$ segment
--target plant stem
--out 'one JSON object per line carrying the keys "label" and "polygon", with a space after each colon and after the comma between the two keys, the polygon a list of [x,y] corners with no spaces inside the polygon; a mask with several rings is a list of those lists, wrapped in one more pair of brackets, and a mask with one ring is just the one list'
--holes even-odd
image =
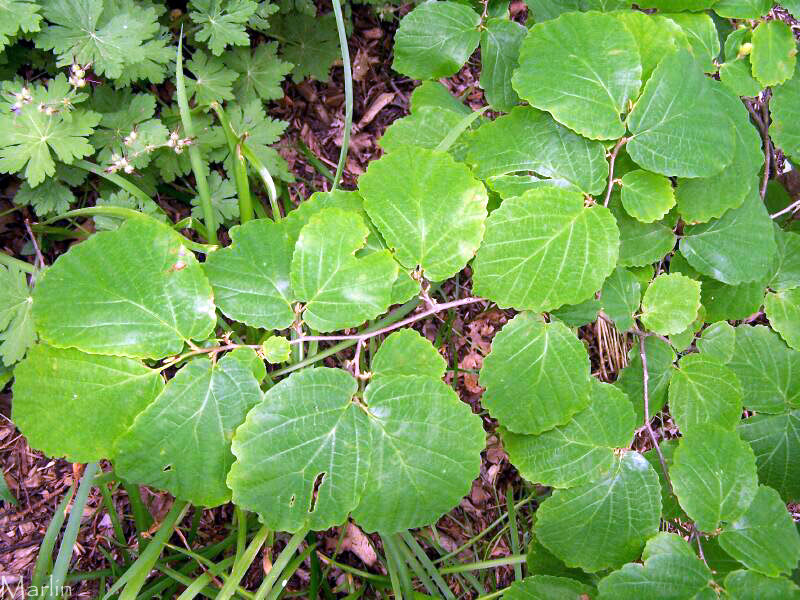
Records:
{"label": "plant stem", "polygon": [[94,476],[99,469],[98,463],[88,463],[86,467],[71,510],[67,524],[49,582],[50,588],[50,597],[59,597],[61,593],[73,552],[73,548],[80,528],[80,523],[89,493],[93,485]]}
{"label": "plant stem", "polygon": [[771,218],[774,219],[788,213],[793,213],[800,209],[800,200],[798,200],[781,210],[771,215]]}
{"label": "plant stem", "polygon": [[604,206],[607,207],[609,203],[613,188],[614,180],[614,174],[615,162],[618,154],[623,145],[630,139],[626,137],[622,137],[617,142],[609,156],[609,170],[608,183],[604,201]]}
{"label": "plant stem", "polygon": [[37,271],[35,265],[10,256],[0,251],[0,264],[12,268],[22,271],[29,274],[35,274]]}
{"label": "plant stem", "polygon": [[523,554],[511,555],[503,558],[481,561],[473,563],[456,565],[451,567],[445,567],[438,570],[441,575],[458,573],[488,569],[501,566],[505,566],[524,563],[527,559],[527,555]]}
{"label": "plant stem", "polygon": [[[108,173],[100,166],[85,160],[75,160],[71,165],[82,169],[92,173],[109,181],[136,197],[145,202],[150,202],[153,200],[143,190],[128,180],[115,173]],[[159,210],[162,214],[166,214],[161,207],[156,204]]]}
{"label": "plant stem", "polygon": [[246,162],[241,148],[244,142],[244,136],[239,137],[233,129],[229,119],[219,103],[212,102],[211,107],[215,112],[221,123],[225,134],[233,167],[233,171],[238,197],[240,222],[245,223],[253,219],[253,206],[249,186]]}
{"label": "plant stem", "polygon": [[642,362],[643,386],[643,394],[645,425],[659,459],[664,476],[671,493],[674,493],[668,471],[667,465],[657,439],[650,423],[649,400],[649,392],[648,388],[649,382],[649,374],[647,365],[646,348],[645,344],[646,336],[642,335],[639,338],[640,357]]}
{"label": "plant stem", "polygon": [[243,155],[251,164],[258,174],[265,186],[268,196],[273,215],[273,219],[276,223],[281,220],[281,215],[280,208],[277,201],[277,193],[273,178],[266,167],[247,144],[243,142],[240,145]]}
{"label": "plant stem", "polygon": [[342,12],[340,0],[332,0],[333,8],[336,21],[342,57],[344,79],[345,101],[345,120],[342,141],[338,163],[332,186],[333,191],[337,188],[340,183],[346,160],[349,148],[350,132],[351,134],[353,111],[353,95],[352,74],[348,44]]}

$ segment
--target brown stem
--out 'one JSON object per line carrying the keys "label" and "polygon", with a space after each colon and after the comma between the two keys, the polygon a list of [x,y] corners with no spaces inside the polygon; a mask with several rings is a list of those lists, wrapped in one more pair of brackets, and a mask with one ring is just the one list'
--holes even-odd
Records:
{"label": "brown stem", "polygon": [[621,137],[617,142],[609,156],[609,170],[608,183],[604,201],[604,206],[607,207],[609,203],[611,194],[613,189],[615,161],[619,151],[622,147],[631,138]]}
{"label": "brown stem", "polygon": [[800,200],[798,200],[781,210],[771,215],[771,218],[774,219],[788,213],[793,213],[800,209]]}
{"label": "brown stem", "polygon": [[671,493],[674,493],[668,471],[667,464],[650,423],[649,400],[649,392],[648,388],[649,382],[649,374],[647,364],[646,351],[645,344],[646,336],[642,335],[639,339],[640,355],[642,364],[643,380],[643,393],[644,407],[645,425],[658,456],[665,479]]}

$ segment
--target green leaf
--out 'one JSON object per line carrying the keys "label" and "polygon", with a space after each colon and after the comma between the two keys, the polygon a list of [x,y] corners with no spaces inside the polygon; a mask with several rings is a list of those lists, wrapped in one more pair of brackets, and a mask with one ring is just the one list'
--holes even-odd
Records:
{"label": "green leaf", "polygon": [[[679,519],[686,520],[688,519],[678,503],[677,499],[672,491],[671,485],[667,483],[658,453],[656,451],[654,447],[643,454],[651,465],[658,477],[661,489],[662,507],[662,519]],[[671,467],[678,439],[673,439],[669,440],[662,440],[659,445],[667,470]]]}
{"label": "green leaf", "polygon": [[775,145],[796,160],[800,160],[800,77],[795,76],[784,84],[774,88],[772,98],[770,102],[770,111],[771,121],[769,129],[769,134]]}
{"label": "green leaf", "polygon": [[773,2],[770,0],[720,0],[714,4],[714,12],[720,16],[731,19],[756,19],[763,16],[772,8]]}
{"label": "green leaf", "polygon": [[757,96],[763,87],[751,76],[751,67],[749,58],[744,58],[727,62],[720,66],[719,72],[720,80],[728,89],[738,96],[753,97]]}
{"label": "green leaf", "polygon": [[53,50],[58,57],[57,65],[61,67],[76,63],[83,65],[90,64],[95,73],[111,78],[118,78],[123,75],[124,67],[145,59],[145,50],[143,44],[159,32],[156,9],[151,5],[122,0],[113,3],[105,3],[101,0],[84,0],[77,2],[66,0],[53,0],[42,4],[42,13],[50,24],[35,37],[36,47],[46,50]]}
{"label": "green leaf", "polygon": [[34,187],[55,174],[56,165],[53,155],[61,162],[69,164],[94,152],[87,139],[100,120],[99,114],[79,108],[69,111],[56,111],[51,114],[40,108],[43,103],[47,105],[54,104],[69,93],[69,87],[64,76],[60,75],[49,81],[47,89],[37,86],[33,92],[33,101],[22,106],[16,114],[10,108],[0,116],[0,171],[7,173],[23,172],[30,186]]}
{"label": "green leaf", "polygon": [[38,32],[40,29],[41,15],[39,13],[41,7],[37,2],[30,0],[5,0],[0,11],[0,46],[0,51],[12,42],[19,32],[26,33]]}
{"label": "green leaf", "polygon": [[775,332],[764,326],[751,326],[741,325],[736,328],[735,351],[728,365],[736,373],[744,392],[744,407],[758,412],[779,413],[791,407],[800,407],[800,352],[788,348]]}
{"label": "green leaf", "polygon": [[[199,506],[216,506],[230,501],[231,493],[226,484],[226,477],[234,458],[230,449],[234,432],[244,421],[248,411],[261,400],[261,391],[249,365],[233,353],[214,364],[206,358],[194,360],[177,372],[158,397],[135,420],[129,429],[116,443],[114,464],[116,472],[125,480],[152,486]],[[253,358],[256,354],[246,350]]]}
{"label": "green leaf", "polygon": [[[538,434],[568,422],[570,418],[589,404],[592,392],[588,356],[585,347],[565,325],[557,322],[545,323],[531,313],[521,313],[508,322],[493,340],[491,353],[486,357],[480,375],[480,384],[486,388],[482,401],[484,408],[506,428],[516,433]],[[513,372],[515,377],[508,377],[508,372]]]}
{"label": "green leaf", "polygon": [[371,428],[368,415],[356,403],[353,397],[357,390],[357,381],[341,369],[315,368],[297,372],[268,390],[263,401],[250,411],[244,424],[238,428],[233,439],[232,451],[236,458],[227,479],[236,504],[258,513],[265,525],[275,530],[294,532],[307,527],[320,531],[343,522],[358,503],[365,484],[372,453],[370,448]]}
{"label": "green leaf", "polygon": [[734,600],[798,600],[800,596],[800,588],[788,579],[782,577],[776,578],[768,577],[754,571],[737,570],[727,575],[724,581],[725,588],[730,598]]}
{"label": "green leaf", "polygon": [[661,510],[660,491],[657,475],[646,460],[637,452],[627,451],[601,480],[565,490],[557,490],[541,504],[537,511],[536,532],[541,543],[570,567],[579,567],[589,572],[618,567],[639,557],[646,540],[657,532]]}
{"label": "green leaf", "polygon": [[271,364],[277,364],[288,361],[291,353],[291,347],[289,342],[286,338],[279,336],[269,336],[261,345],[260,349],[266,360]]}
{"label": "green leaf", "polygon": [[[645,349],[649,378],[648,386],[649,406],[649,412],[651,417],[661,409],[666,401],[669,382],[673,371],[672,364],[677,357],[669,344],[662,340],[653,336],[648,336],[645,340]],[[635,343],[629,352],[629,363],[627,367],[623,368],[615,385],[622,389],[634,406],[637,418],[637,424],[643,424],[644,417],[643,371],[639,344]]]}
{"label": "green leaf", "polygon": [[632,315],[637,311],[641,298],[641,285],[634,275],[628,270],[619,266],[604,283],[600,295],[603,311],[612,320],[619,331],[626,331],[633,327],[634,322]]}
{"label": "green leaf", "polygon": [[353,255],[365,244],[369,231],[360,215],[335,208],[326,208],[311,217],[308,224],[301,230],[292,259],[291,274],[292,287],[298,300],[305,303],[303,319],[311,328],[320,331],[334,331],[358,325],[385,312],[390,304],[392,287],[397,275],[397,266],[388,251],[383,250],[358,258]]}
{"label": "green leaf", "polygon": [[278,58],[277,53],[278,46],[276,42],[261,43],[251,52],[249,48],[236,48],[225,53],[223,60],[226,66],[240,74],[233,83],[234,95],[239,101],[246,104],[255,99],[266,101],[282,98],[284,93],[281,87],[281,82],[292,69],[293,65]]}
{"label": "green leaf", "polygon": [[509,460],[526,480],[550,487],[567,488],[592,482],[611,470],[614,465],[616,448],[627,448],[631,442],[635,425],[635,416],[630,402],[619,389],[593,379],[591,402],[588,407],[578,413],[566,424],[536,435],[520,435],[502,429],[503,445],[509,455]]}
{"label": "green leaf", "polygon": [[415,88],[411,96],[411,114],[425,107],[435,107],[457,113],[463,117],[469,115],[473,110],[464,104],[461,100],[453,96],[447,87],[437,81],[424,81],[421,85]]}
{"label": "green leaf", "polygon": [[[557,121],[584,136],[593,139],[612,139],[621,137],[626,131],[619,114],[626,112],[628,102],[636,98],[640,90],[642,69],[636,40],[620,21],[611,16],[592,13],[566,13],[555,19],[534,25],[523,42],[520,53],[519,66],[512,79],[513,87],[521,97],[535,107],[550,112]],[[596,48],[604,48],[603,53],[597,52]]]}
{"label": "green leaf", "polygon": [[519,103],[519,98],[511,84],[511,75],[518,65],[518,59],[520,46],[527,32],[526,28],[518,23],[504,18],[493,18],[487,20],[486,27],[481,35],[481,57],[482,67],[480,81],[480,85],[484,89],[487,101],[494,109],[507,112]]}
{"label": "green leaf", "polygon": [[18,502],[9,488],[6,479],[4,475],[0,475],[0,501],[5,503],[6,507],[11,506],[18,506]]}
{"label": "green leaf", "polygon": [[566,305],[550,312],[551,317],[560,320],[570,327],[580,327],[587,324],[595,322],[598,318],[598,314],[602,307],[600,301],[595,298],[590,298],[578,304],[572,305]]}
{"label": "green leaf", "polygon": [[778,332],[788,345],[796,350],[800,350],[800,287],[790,290],[767,294],[764,301],[764,309],[767,317],[773,328]]}
{"label": "green leaf", "polygon": [[619,266],[627,267],[648,265],[661,259],[675,246],[676,237],[672,230],[662,223],[645,224],[629,216],[622,208],[619,194],[615,191],[612,195],[609,207],[616,220],[620,233]]}
{"label": "green leaf", "polygon": [[718,0],[645,0],[638,5],[642,8],[656,8],[664,12],[693,11],[701,11],[712,7]]}
{"label": "green leaf", "polygon": [[365,530],[391,533],[432,524],[453,507],[469,492],[473,480],[480,474],[480,453],[485,446],[485,435],[481,421],[446,383],[428,376],[381,375],[367,387],[364,398],[372,431],[371,460],[361,501],[352,516]]}
{"label": "green leaf", "polygon": [[167,226],[146,218],[129,220],[116,231],[98,233],[60,256],[39,280],[34,292],[33,314],[41,339],[59,347],[74,347],[87,352],[111,354],[136,358],[162,358],[179,352],[189,339],[203,340],[210,335],[217,321],[211,288],[193,254],[184,246],[182,237]]}
{"label": "green leaf", "polygon": [[[626,146],[628,154],[641,168],[668,176],[706,177],[719,173],[733,158],[727,153],[720,153],[719,148],[729,147],[733,140],[732,125],[720,116],[719,102],[701,68],[688,51],[682,50],[665,56],[654,70],[643,91],[627,118],[627,125],[632,135]],[[708,123],[714,123],[715,127],[708,127]],[[680,139],[680,145],[676,144],[675,139]]]}
{"label": "green leaf", "polygon": [[294,13],[271,19],[271,33],[279,35],[286,41],[281,44],[282,58],[294,65],[292,72],[292,79],[298,83],[308,76],[322,82],[327,80],[331,65],[340,55],[337,29],[333,13],[317,17],[312,15]]}
{"label": "green leaf", "polygon": [[529,575],[544,575],[555,576],[578,580],[584,583],[591,583],[591,577],[581,570],[567,567],[560,559],[556,557],[539,542],[533,534],[529,545],[526,559],[527,571]]}
{"label": "green leaf", "polygon": [[26,437],[30,445],[53,457],[65,456],[73,462],[88,462],[112,457],[114,441],[124,433],[139,413],[158,396],[164,386],[160,373],[146,367],[139,362],[128,358],[88,354],[72,349],[59,349],[40,344],[31,348],[26,359],[17,365],[14,371],[15,380],[13,388],[13,420]]}
{"label": "green leaf", "polygon": [[371,369],[375,377],[381,377],[399,375],[414,375],[425,376],[435,379],[440,379],[444,376],[447,366],[446,361],[426,338],[413,329],[402,329],[391,334],[384,340],[372,359]]}
{"label": "green leaf", "polygon": [[641,170],[635,170],[625,174],[621,180],[621,201],[627,213],[641,222],[650,223],[662,219],[675,204],[675,195],[670,180],[663,176]]}
{"label": "green leaf", "polygon": [[734,430],[741,419],[742,407],[742,389],[734,372],[717,359],[701,354],[690,354],[681,359],[678,370],[672,375],[669,392],[669,402],[671,415],[683,434],[696,427],[701,427],[707,424],[715,424],[724,429]]}
{"label": "green leaf", "polygon": [[[223,178],[218,171],[210,171],[208,181],[209,192],[211,197],[212,209],[214,213],[215,223],[222,224],[227,224],[237,221],[239,217],[239,207],[237,193],[234,181],[228,178]],[[195,196],[191,199],[192,209],[191,216],[201,221],[203,217],[202,202],[199,196]]]}
{"label": "green leaf", "polygon": [[740,207],[728,211],[722,217],[703,224],[688,226],[684,228],[684,235],[680,243],[680,250],[691,266],[704,275],[708,276],[730,285],[760,280],[768,277],[771,266],[777,251],[773,224],[759,195],[757,189],[753,189]]}
{"label": "green leaf", "polygon": [[759,182],[758,173],[764,161],[760,135],[751,122],[747,111],[740,99],[716,82],[711,82],[711,87],[720,105],[720,110],[733,122],[734,132],[733,159],[730,165],[719,173],[710,177],[678,179],[677,196],[678,211],[686,223],[706,222],[713,218],[721,217],[727,210],[739,207],[747,197],[757,193]]}
{"label": "green leaf", "polygon": [[195,101],[201,105],[209,105],[213,102],[220,102],[234,99],[232,84],[237,78],[237,74],[228,69],[221,59],[207,56],[204,52],[197,50],[185,66],[194,74],[194,79],[186,78],[187,93],[190,98],[194,96]]}
{"label": "green leaf", "polygon": [[665,15],[665,17],[678,24],[684,32],[692,53],[697,61],[706,73],[716,72],[716,68],[714,62],[721,50],[718,32],[710,15],[706,14],[695,14],[679,13]]}
{"label": "green leaf", "polygon": [[394,58],[392,66],[395,70],[414,79],[437,79],[455,74],[464,64],[479,44],[480,34],[478,27],[481,21],[481,16],[467,6],[453,2],[430,2],[419,5],[402,19],[395,35]]}
{"label": "green leaf", "polygon": [[[142,213],[159,221],[166,222],[167,218],[159,206],[152,200],[134,196],[123,190],[111,192],[107,197],[98,197],[95,202],[95,206],[114,206],[132,209]],[[117,229],[125,222],[126,218],[104,215],[97,215],[93,218],[95,225],[96,231],[108,231]]]}
{"label": "green leaf", "polygon": [[26,352],[36,341],[36,335],[32,314],[32,299],[25,273],[12,268],[0,265],[0,359],[0,365],[4,364],[9,367],[24,357]]}
{"label": "green leaf", "polygon": [[365,174],[360,177],[359,185],[366,210],[399,262],[408,269],[421,267],[426,278],[431,281],[439,281],[452,276],[462,269],[474,254],[483,236],[488,198],[484,185],[474,178],[466,166],[456,162],[447,154],[415,147],[404,147],[399,149],[370,164]]}
{"label": "green leaf", "polygon": [[687,328],[696,319],[700,304],[700,283],[688,277],[676,273],[674,274],[663,274],[656,277],[646,291],[642,301],[642,323],[650,330],[663,335],[667,335],[679,333]]}
{"label": "green leaf", "polygon": [[744,420],[738,428],[741,437],[750,444],[755,454],[760,482],[777,490],[786,503],[800,501],[800,449],[800,409],[776,415],[755,415]]}
{"label": "green leaf", "polygon": [[546,113],[526,106],[514,108],[510,113],[480,127],[470,140],[466,159],[480,179],[509,173],[534,171],[545,177],[564,179],[574,184],[586,193],[597,194],[605,189],[608,171],[603,145],[598,142],[589,141],[556,122]]}
{"label": "green leaf", "polygon": [[52,178],[46,178],[44,183],[32,188],[27,181],[19,188],[13,199],[14,203],[22,206],[27,205],[32,207],[37,216],[45,218],[52,215],[57,215],[68,211],[71,205],[76,199],[69,187]]}
{"label": "green leaf", "polygon": [[779,85],[792,77],[795,69],[797,49],[793,33],[788,24],[778,20],[771,20],[760,23],[752,33],[752,51],[750,55],[753,75],[763,87]]}
{"label": "green leaf", "polygon": [[761,485],[749,508],[741,517],[724,528],[719,538],[721,547],[733,557],[749,568],[768,576],[774,577],[783,574],[791,574],[800,560],[800,534],[794,525],[793,520],[778,492],[771,488]]}
{"label": "green leaf", "polygon": [[195,34],[197,40],[204,41],[215,56],[220,56],[228,45],[247,46],[251,43],[244,27],[258,8],[258,3],[250,0],[191,0],[190,4],[191,11],[189,15],[193,22],[201,26]]}
{"label": "green leaf", "polygon": [[765,285],[763,280],[734,286],[724,284],[711,278],[700,277],[702,286],[701,301],[706,309],[707,320],[711,321],[726,320],[742,320],[758,312],[763,302]]}
{"label": "green leaf", "polygon": [[728,363],[733,356],[734,352],[736,329],[725,321],[719,321],[708,326],[703,332],[700,339],[697,342],[697,346],[701,353],[717,359],[723,364]]}
{"label": "green leaf", "polygon": [[774,271],[769,282],[769,287],[776,291],[784,291],[800,287],[800,264],[795,258],[800,255],[800,234],[788,232],[776,228],[775,237],[777,248],[776,260],[773,266]]}
{"label": "green leaf", "polygon": [[502,307],[512,306],[519,310],[547,311],[568,304],[576,304],[586,299],[599,289],[616,266],[619,244],[619,233],[612,215],[605,207],[597,205],[585,207],[583,197],[576,192],[551,187],[531,190],[519,197],[507,200],[489,216],[483,243],[474,262],[474,289],[476,294],[490,298]]}
{"label": "green leaf", "polygon": [[[424,106],[415,110],[409,115],[403,118],[395,120],[385,131],[379,142],[385,152],[392,152],[402,149],[407,146],[416,146],[432,150],[436,149],[450,131],[457,127],[464,117],[460,113],[435,106]],[[463,133],[456,141],[452,149],[462,149],[465,136]]]}
{"label": "green leaf", "polygon": [[712,424],[692,428],[684,433],[675,452],[670,472],[673,488],[681,506],[701,531],[712,532],[723,522],[731,522],[743,515],[756,495],[758,485],[754,453],[747,443],[741,440],[735,432],[725,430]]}
{"label": "green leaf", "polygon": [[[712,571],[691,550],[686,542],[674,534],[660,534],[669,536],[669,546],[665,545],[660,552],[648,556],[643,564],[633,563],[626,564],[619,570],[613,572],[599,581],[598,588],[600,599],[633,600],[644,598],[655,600],[667,600],[692,599],[712,582]],[[658,536],[649,540],[645,551],[646,555],[655,541],[663,543]]]}
{"label": "green leaf", "polygon": [[593,590],[587,585],[572,579],[547,575],[534,575],[518,581],[513,582],[503,595],[503,600],[577,600],[590,597]]}
{"label": "green leaf", "polygon": [[641,60],[642,68],[641,80],[646,83],[656,66],[666,54],[673,52],[680,48],[689,46],[689,42],[682,28],[673,21],[659,15],[646,14],[642,12],[625,10],[613,13],[614,17],[620,20],[631,33],[636,41]]}

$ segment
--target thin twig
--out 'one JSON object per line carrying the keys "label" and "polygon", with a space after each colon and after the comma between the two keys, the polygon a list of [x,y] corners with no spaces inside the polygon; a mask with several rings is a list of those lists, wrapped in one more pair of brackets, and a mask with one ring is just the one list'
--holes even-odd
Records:
{"label": "thin twig", "polygon": [[789,213],[793,213],[800,209],[800,200],[798,200],[781,210],[771,215],[771,219],[775,219],[785,214]]}
{"label": "thin twig", "polygon": [[649,392],[648,388],[649,382],[649,374],[647,364],[646,351],[645,344],[646,336],[639,336],[640,355],[642,364],[643,384],[643,393],[644,407],[645,425],[653,444],[661,465],[665,479],[671,493],[674,493],[668,471],[666,462],[650,423],[649,400]]}
{"label": "thin twig", "polygon": [[604,207],[608,206],[613,188],[614,180],[614,174],[615,162],[619,151],[622,147],[630,138],[622,137],[617,142],[609,156],[609,171],[607,191],[606,192],[604,202]]}
{"label": "thin twig", "polygon": [[41,252],[35,236],[32,231],[30,225],[29,220],[25,219],[24,223],[27,231],[31,239],[32,243],[37,258],[38,268],[44,268],[45,264],[45,260]]}
{"label": "thin twig", "polygon": [[749,102],[745,102],[746,107],[757,127],[761,135],[765,158],[764,163],[764,173],[759,190],[762,200],[766,193],[766,188],[769,180],[769,176],[772,160],[772,145],[769,136],[769,121],[768,98],[765,96],[761,103],[760,112],[756,108],[754,103]]}

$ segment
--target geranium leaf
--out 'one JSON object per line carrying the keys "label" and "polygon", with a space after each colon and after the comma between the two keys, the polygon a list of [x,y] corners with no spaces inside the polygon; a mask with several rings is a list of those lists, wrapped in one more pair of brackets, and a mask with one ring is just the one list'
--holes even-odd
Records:
{"label": "geranium leaf", "polygon": [[758,482],[754,454],[748,444],[739,438],[736,432],[725,430],[713,424],[708,424],[685,431],[675,452],[670,472],[673,488],[681,506],[701,531],[712,532],[723,522],[731,522],[743,515],[756,495]]}
{"label": "geranium leaf", "polygon": [[734,430],[741,419],[742,407],[742,388],[734,372],[717,359],[701,354],[690,354],[681,359],[678,370],[671,377],[669,392],[670,413],[682,432],[713,423],[725,429]]}
{"label": "geranium leaf", "polygon": [[291,268],[291,283],[297,299],[305,304],[303,319],[309,326],[318,331],[333,331],[355,326],[386,311],[390,303],[393,284],[397,276],[397,265],[385,249],[357,259],[353,254],[363,246],[370,231],[357,213],[327,207],[311,217],[301,231],[295,247]]}
{"label": "geranium leaf", "polygon": [[494,176],[517,172],[534,171],[545,177],[565,179],[587,193],[597,194],[605,188],[608,170],[602,143],[587,140],[558,123],[548,114],[530,107],[516,107],[510,113],[482,126],[471,139],[466,159],[473,167],[477,176],[483,179]]}
{"label": "geranium leaf", "polygon": [[724,528],[719,538],[721,547],[733,557],[749,568],[768,576],[774,577],[783,574],[791,574],[800,560],[800,535],[793,522],[792,518],[778,492],[771,488],[762,485],[746,512],[738,519]]}
{"label": "geranium leaf", "polygon": [[129,219],[117,230],[96,234],[59,257],[40,279],[34,291],[33,313],[39,334],[47,343],[60,347],[74,347],[87,352],[112,354],[137,358],[162,358],[179,352],[189,339],[203,340],[210,335],[217,320],[211,287],[194,255],[185,247],[181,236],[165,225],[148,218]]}
{"label": "geranium leaf", "polygon": [[258,7],[258,3],[251,0],[228,0],[224,3],[220,0],[191,0],[190,5],[191,12],[189,14],[193,22],[200,25],[200,30],[194,35],[198,40],[206,42],[209,48],[215,56],[220,56],[225,48],[230,45],[248,46],[250,41],[246,31],[245,26]]}
{"label": "geranium leaf", "polygon": [[415,147],[398,148],[380,160],[372,162],[359,182],[366,210],[399,262],[409,269],[421,267],[427,280],[436,281],[446,279],[461,270],[475,253],[483,236],[488,198],[484,185],[474,178],[466,166],[456,162],[447,154]]}
{"label": "geranium leaf", "polygon": [[226,52],[223,58],[225,65],[240,74],[233,84],[235,96],[239,101],[246,104],[256,98],[266,101],[277,99],[282,97],[284,93],[280,84],[293,68],[291,63],[280,60],[277,55],[277,42],[260,43],[252,52],[249,48],[239,48]]}
{"label": "geranium leaf", "polygon": [[548,575],[534,575],[513,583],[503,595],[504,600],[575,600],[583,597],[589,598],[592,592],[592,587],[573,579]]}
{"label": "geranium leaf", "polygon": [[[719,101],[710,89],[711,85],[694,58],[684,49],[665,56],[654,70],[643,91],[627,118],[627,126],[632,135],[626,146],[627,151],[632,159],[644,169],[667,176],[706,177],[719,172],[731,161],[731,155],[717,151],[721,147],[729,147],[734,139],[730,121],[720,117]],[[676,138],[681,140],[679,147],[675,142]]]}
{"label": "geranium leaf", "polygon": [[384,340],[372,359],[371,369],[375,377],[380,377],[398,375],[416,375],[429,377],[435,379],[440,379],[444,376],[447,366],[445,359],[439,354],[430,342],[413,329],[403,329],[393,333]]}
{"label": "geranium leaf", "polygon": [[[597,14],[567,13],[556,19],[533,25],[521,47],[519,65],[513,76],[512,83],[517,93],[535,107],[550,112],[556,120],[589,139],[611,139],[621,137],[626,130],[619,117],[639,92],[642,69],[636,40],[620,21],[611,16]],[[594,48],[605,48],[603,53],[594,52]]]}
{"label": "geranium leaf", "polygon": [[630,402],[619,389],[592,379],[592,390],[591,403],[564,425],[555,427],[538,435],[522,435],[503,430],[503,443],[511,462],[526,480],[551,487],[566,488],[588,483],[600,477],[611,469],[615,460],[614,449],[629,447],[635,426],[635,416]]}
{"label": "geranium leaf", "polygon": [[725,213],[722,217],[703,224],[688,226],[684,229],[684,235],[680,243],[680,250],[691,266],[704,275],[711,277],[729,285],[733,285],[760,280],[767,277],[777,251],[773,224],[755,187],[745,199],[742,205]]}
{"label": "geranium leaf", "polygon": [[670,180],[663,176],[641,170],[635,170],[627,173],[621,178],[621,201],[627,213],[638,220],[647,224],[662,219],[676,203],[675,196]]}
{"label": "geranium leaf", "polygon": [[265,524],[275,530],[296,531],[306,527],[322,530],[343,522],[358,503],[364,487],[372,453],[370,449],[371,429],[368,416],[352,399],[358,388],[356,380],[344,371],[330,368],[314,368],[295,373],[268,390],[263,401],[250,411],[244,424],[237,429],[231,448],[236,459],[228,476],[228,485],[232,489],[234,503],[258,513]]}
{"label": "geranium leaf", "polygon": [[[585,347],[567,327],[559,322],[545,323],[530,313],[521,313],[506,324],[493,340],[491,353],[486,357],[480,376],[480,384],[486,388],[481,404],[506,428],[516,433],[538,434],[568,422],[570,418],[589,404],[592,392],[588,357]],[[516,374],[514,378],[508,378],[509,369]]]}
{"label": "geranium leaf", "polygon": [[744,420],[738,428],[739,433],[751,446],[755,454],[760,482],[777,490],[785,502],[796,502],[800,497],[800,423],[800,409],[776,415],[755,415]]}
{"label": "geranium leaf", "polygon": [[797,49],[796,42],[790,26],[779,20],[768,20],[760,23],[753,32],[752,39],[752,51],[750,57],[753,75],[763,87],[779,85],[792,77],[795,70]]}
{"label": "geranium leaf", "polygon": [[[645,349],[649,378],[648,384],[649,412],[651,417],[661,409],[666,401],[668,386],[673,371],[672,364],[676,358],[675,353],[668,343],[654,336],[648,336],[645,340]],[[627,367],[623,368],[615,385],[619,386],[624,391],[634,407],[637,417],[637,424],[642,424],[644,420],[644,399],[642,363],[640,350],[638,342],[629,350],[629,363]]]}
{"label": "geranium leaf", "polygon": [[366,388],[365,397],[371,430],[371,461],[361,502],[353,512],[353,518],[366,530],[390,533],[431,524],[453,507],[468,493],[473,479],[478,476],[480,468],[480,453],[485,445],[485,436],[481,421],[446,383],[428,376],[381,375]]}
{"label": "geranium leaf", "polygon": [[541,504],[537,511],[536,532],[540,542],[567,565],[591,572],[617,567],[639,557],[646,540],[657,532],[661,510],[660,489],[657,475],[644,457],[637,452],[629,451],[600,479],[594,482],[565,490],[557,490]]}
{"label": "geranium leaf", "polygon": [[26,437],[30,445],[53,457],[64,456],[75,462],[89,462],[112,457],[114,441],[124,433],[134,419],[163,389],[163,381],[158,371],[151,370],[138,361],[127,358],[88,354],[72,349],[59,349],[40,344],[29,350],[27,358],[15,367],[13,420]]}
{"label": "geranium leaf", "polygon": [[3,17],[0,23],[0,50],[7,45],[17,36],[18,32],[29,33],[36,32],[40,30],[41,15],[39,13],[41,6],[37,2],[30,0],[6,0],[0,13]]}
{"label": "geranium leaf", "polygon": [[[126,433],[116,441],[114,465],[117,473],[125,480],[145,484],[168,491],[177,497],[201,506],[215,506],[228,502],[232,494],[226,484],[226,477],[234,458],[230,448],[235,429],[244,422],[247,412],[261,400],[259,385],[248,363],[232,352],[213,365],[209,359],[196,359],[184,367],[169,381],[164,390],[135,420]],[[254,357],[252,350],[244,350]]]}
{"label": "geranium leaf", "polygon": [[202,266],[213,288],[216,301],[221,311],[229,317],[252,326],[270,330],[286,328],[294,321],[292,303],[295,299],[290,286],[290,267],[295,240],[291,237],[289,227],[284,223],[277,224],[265,219],[258,219],[230,229],[232,245],[210,254]]}
{"label": "geranium leaf", "polygon": [[766,576],[751,570],[737,570],[730,573],[725,577],[724,586],[730,597],[736,600],[798,600],[800,596],[800,588],[789,579],[781,577],[775,578]]}
{"label": "geranium leaf", "polygon": [[486,27],[481,35],[481,54],[482,66],[480,83],[485,92],[487,100],[492,107],[497,110],[508,112],[520,101],[511,84],[511,76],[513,71],[518,65],[519,48],[527,32],[526,28],[518,23],[504,18],[493,18],[487,20]]}
{"label": "geranium leaf", "polygon": [[531,190],[519,197],[507,200],[489,216],[484,241],[474,262],[474,293],[488,297],[503,307],[546,311],[568,304],[576,304],[584,300],[601,287],[603,282],[616,266],[619,244],[619,232],[611,213],[603,206],[584,207],[583,197],[578,193],[552,187]]}
{"label": "geranium leaf", "polygon": [[771,325],[781,336],[788,345],[796,350],[800,350],[800,288],[795,288],[790,290],[767,294],[764,300],[764,309]]}
{"label": "geranium leaf", "polygon": [[781,148],[784,152],[797,160],[800,159],[800,77],[795,76],[785,83],[773,89],[773,95],[770,101],[770,111],[771,121],[769,129],[770,136],[776,145]]}
{"label": "geranium leaf", "polygon": [[776,333],[763,326],[752,326],[741,325],[736,327],[735,350],[728,366],[736,373],[744,392],[744,407],[758,412],[773,413],[780,413],[791,407],[800,407],[800,352],[788,348]]}
{"label": "geranium leaf", "polygon": [[604,283],[600,297],[603,311],[612,320],[619,331],[625,331],[631,328],[634,324],[632,315],[637,311],[641,300],[641,285],[634,275],[625,268],[617,267]]}
{"label": "geranium leaf", "polygon": [[645,292],[642,302],[642,321],[647,328],[663,335],[667,335],[679,333],[687,328],[695,319],[700,306],[700,283],[688,277],[678,274],[662,274],[655,278]]}
{"label": "geranium leaf", "polygon": [[185,78],[187,93],[190,98],[194,96],[196,103],[203,105],[208,105],[215,101],[220,103],[224,100],[234,100],[232,85],[237,78],[237,74],[227,69],[221,59],[214,57],[210,57],[201,51],[196,51],[186,65],[193,75],[195,79]]}
{"label": "geranium leaf", "polygon": [[10,366],[23,358],[28,348],[36,342],[36,336],[32,314],[32,298],[25,274],[13,268],[0,265],[0,359],[0,365]]}
{"label": "geranium leaf", "polygon": [[480,40],[480,33],[477,28],[481,21],[480,15],[467,6],[454,2],[428,2],[420,5],[405,16],[401,21],[395,36],[394,60],[392,66],[395,70],[415,79],[436,79],[453,75],[461,68],[478,45]]}

